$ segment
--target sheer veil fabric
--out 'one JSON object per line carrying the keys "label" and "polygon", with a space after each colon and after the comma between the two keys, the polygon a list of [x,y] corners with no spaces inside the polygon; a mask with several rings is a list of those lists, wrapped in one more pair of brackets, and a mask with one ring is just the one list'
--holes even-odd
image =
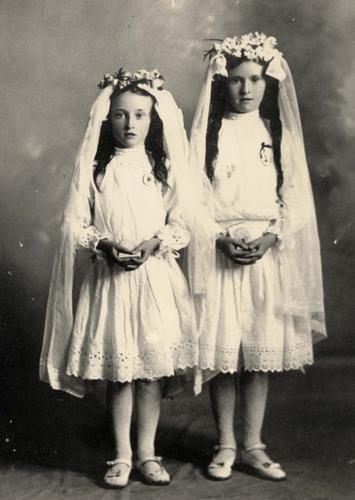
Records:
{"label": "sheer veil fabric", "polygon": [[[323,299],[323,290],[320,249],[313,196],[305,154],[301,123],[295,89],[291,73],[286,60],[282,58],[280,62],[283,79],[279,83],[279,106],[282,125],[281,160],[284,178],[281,194],[284,204],[283,212],[284,218],[282,236],[282,244],[279,248],[278,259],[280,268],[284,315],[302,317],[311,323],[314,342],[326,336]],[[225,74],[225,62],[220,54],[210,59],[194,117],[191,133],[190,148],[190,169],[195,201],[193,229],[188,258],[190,286],[199,310],[203,305],[210,275],[216,264],[215,239],[216,235],[213,226],[215,220],[213,198],[211,184],[205,173],[205,158],[206,148],[205,144],[213,76],[218,73]]]}
{"label": "sheer veil fabric", "polygon": [[[66,367],[73,324],[73,287],[77,242],[83,227],[87,226],[91,219],[90,202],[90,188],[93,181],[93,166],[98,144],[102,122],[106,120],[110,107],[110,98],[114,89],[114,83],[102,89],[92,106],[84,138],[78,153],[67,200],[61,224],[60,233],[51,279],[47,308],[43,342],[40,360],[40,379],[50,384],[53,389],[63,390],[78,397],[83,397],[85,393],[85,380],[66,374]],[[168,161],[168,168],[172,170],[178,197],[182,207],[187,207],[187,200],[191,199],[188,193],[187,173],[188,153],[188,145],[181,111],[177,106],[173,97],[167,90],[152,89],[149,85],[141,84],[142,88],[151,94],[154,99],[156,109],[163,123],[164,144]]]}

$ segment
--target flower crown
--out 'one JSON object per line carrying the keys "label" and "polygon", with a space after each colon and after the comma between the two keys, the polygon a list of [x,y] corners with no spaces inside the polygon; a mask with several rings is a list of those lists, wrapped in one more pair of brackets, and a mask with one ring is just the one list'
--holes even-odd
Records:
{"label": "flower crown", "polygon": [[276,37],[268,36],[262,33],[254,32],[256,33],[249,33],[241,36],[227,37],[223,40],[216,40],[216,42],[211,50],[207,51],[206,55],[215,55],[219,54],[235,56],[236,58],[245,57],[249,60],[261,60],[267,62],[274,58],[280,58],[283,54],[276,48],[277,44]]}
{"label": "flower crown", "polygon": [[274,36],[267,36],[263,33],[253,32],[241,36],[227,37],[223,40],[214,39],[215,43],[211,49],[205,52],[205,57],[209,56],[210,60],[223,58],[225,61],[225,56],[233,56],[237,58],[245,58],[251,61],[260,62],[262,61],[268,63],[268,67],[266,73],[281,81],[285,78],[285,74],[281,66],[282,54],[276,47],[278,42]]}
{"label": "flower crown", "polygon": [[149,85],[153,88],[157,89],[161,89],[164,84],[164,78],[157,69],[150,71],[143,69],[137,71],[133,73],[126,71],[121,67],[117,72],[112,74],[108,73],[104,75],[103,79],[99,82],[98,87],[102,89],[110,85],[118,86],[119,89],[122,89],[134,83],[144,83]]}

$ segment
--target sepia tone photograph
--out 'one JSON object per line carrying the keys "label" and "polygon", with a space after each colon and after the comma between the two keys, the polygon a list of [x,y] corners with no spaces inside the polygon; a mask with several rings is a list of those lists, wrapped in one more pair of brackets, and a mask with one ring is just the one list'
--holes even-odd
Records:
{"label": "sepia tone photograph", "polygon": [[0,500],[107,500],[353,500],[355,496],[355,123],[355,4],[350,0],[0,0],[2,58],[0,224],[1,237],[0,322]]}

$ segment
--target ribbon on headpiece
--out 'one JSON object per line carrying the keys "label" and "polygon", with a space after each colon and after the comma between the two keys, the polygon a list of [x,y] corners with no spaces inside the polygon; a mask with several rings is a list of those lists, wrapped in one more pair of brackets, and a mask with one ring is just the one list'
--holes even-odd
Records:
{"label": "ribbon on headpiece", "polygon": [[[282,57],[274,57],[268,64],[265,74],[276,79],[281,82],[285,79],[286,75],[282,67]],[[223,76],[228,77],[228,73],[226,67],[227,63],[225,55],[220,53],[211,57],[209,64],[212,74],[219,74]],[[253,60],[249,60],[253,62],[258,62]]]}

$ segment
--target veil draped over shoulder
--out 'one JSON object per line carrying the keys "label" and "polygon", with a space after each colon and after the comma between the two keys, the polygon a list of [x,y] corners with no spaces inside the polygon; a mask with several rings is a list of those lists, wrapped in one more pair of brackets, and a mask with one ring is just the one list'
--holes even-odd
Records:
{"label": "veil draped over shoulder", "polygon": [[[291,72],[285,59],[280,57],[278,72],[282,75],[279,84],[279,107],[282,126],[281,159],[284,179],[281,194],[284,206],[283,211],[284,217],[283,221],[282,242],[278,254],[283,302],[283,314],[304,318],[310,324],[315,342],[326,335],[324,315],[322,275],[320,249],[314,202],[304,147],[302,130],[296,94]],[[214,212],[212,189],[205,172],[206,137],[209,111],[210,107],[212,81],[215,74],[226,74],[224,55],[218,55],[210,59],[206,74],[197,105],[192,127],[190,145],[190,167],[196,206],[194,211],[195,219],[189,251],[189,276],[191,289],[197,304],[203,303],[212,269],[216,266],[215,234],[213,230]]]}
{"label": "veil draped over shoulder", "polygon": [[[102,122],[107,119],[110,107],[110,99],[116,83],[112,83],[100,91],[92,106],[84,138],[78,153],[60,230],[60,236],[54,262],[48,299],[44,335],[40,363],[40,379],[50,384],[53,389],[63,390],[78,397],[83,397],[85,393],[85,380],[66,374],[66,367],[73,324],[73,287],[77,245],[82,229],[90,224],[91,219],[90,200],[90,188],[93,181],[93,166],[99,140]],[[167,155],[169,169],[172,169],[175,182],[174,187],[177,191],[182,208],[187,207],[189,198],[187,178],[188,145],[181,112],[171,94],[166,90],[153,89],[148,85],[138,85],[154,97],[156,110],[163,124],[164,145]]]}

